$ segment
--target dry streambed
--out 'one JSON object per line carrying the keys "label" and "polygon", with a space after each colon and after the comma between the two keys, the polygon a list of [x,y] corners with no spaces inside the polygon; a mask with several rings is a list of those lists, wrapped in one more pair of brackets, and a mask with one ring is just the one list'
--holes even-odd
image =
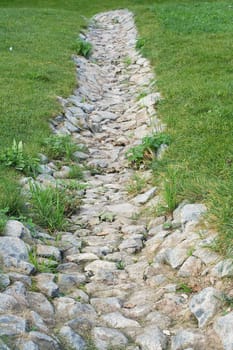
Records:
{"label": "dry streambed", "polygon": [[[132,15],[127,9],[95,15],[85,39],[93,44],[93,52],[90,58],[76,57],[78,87],[68,99],[60,99],[65,112],[53,120],[51,125],[55,133],[70,134],[80,144],[84,144],[87,150],[76,154],[77,158],[86,162],[89,166],[102,171],[98,174],[85,173],[88,184],[80,211],[71,218],[69,231],[61,233],[59,240],[43,231],[30,232],[25,226],[16,221],[8,221],[4,234],[0,239],[0,254],[2,262],[0,305],[0,349],[38,350],[55,349],[93,349],[90,339],[97,349],[157,350],[162,349],[180,350],[233,349],[231,297],[223,294],[229,290],[229,279],[233,274],[233,266],[231,260],[223,260],[206,247],[215,237],[206,230],[201,230],[198,223],[206,209],[204,205],[183,203],[173,214],[173,221],[168,224],[165,216],[154,218],[143,218],[137,213],[156,204],[158,200],[156,188],[150,187],[142,194],[129,198],[126,189],[134,172],[128,165],[124,153],[131,147],[139,143],[143,136],[164,129],[156,115],[155,106],[160,97],[159,93],[154,92],[153,82],[154,78],[149,62],[135,50],[137,34]],[[31,246],[35,247],[36,258],[42,262],[52,257],[58,263],[54,271],[34,274],[35,268],[28,256]],[[47,174],[39,175],[37,182],[46,186],[53,184],[59,174],[54,177],[53,169],[48,173],[49,164],[45,168]],[[151,177],[149,170],[145,175]]]}

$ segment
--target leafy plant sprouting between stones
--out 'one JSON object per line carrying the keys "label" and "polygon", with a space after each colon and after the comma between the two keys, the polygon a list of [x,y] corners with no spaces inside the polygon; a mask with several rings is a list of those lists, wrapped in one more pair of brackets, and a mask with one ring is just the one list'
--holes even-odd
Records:
{"label": "leafy plant sprouting between stones", "polygon": [[133,167],[138,168],[143,164],[145,166],[151,163],[154,158],[156,157],[156,153],[161,145],[163,144],[167,144],[167,146],[170,142],[170,136],[164,133],[156,133],[150,136],[147,136],[142,139],[142,143],[131,148],[127,151],[126,156],[128,160]]}
{"label": "leafy plant sprouting between stones", "polygon": [[26,154],[24,150],[23,143],[22,141],[19,141],[18,144],[14,138],[12,146],[7,148],[0,153],[0,161],[4,166],[13,168],[24,173],[26,175],[35,176],[38,172],[39,159],[38,158],[34,158]]}
{"label": "leafy plant sprouting between stones", "polygon": [[32,248],[30,252],[29,250],[29,260],[31,264],[33,264],[37,272],[46,273],[54,273],[56,272],[56,268],[58,264],[58,262],[54,259],[51,257],[45,260],[41,260],[40,262],[39,258],[36,253],[36,249],[34,248]]}
{"label": "leafy plant sprouting between stones", "polygon": [[91,55],[92,50],[92,46],[90,42],[87,41],[80,38],[79,37],[72,47],[73,50],[79,55],[83,56],[87,58]]}
{"label": "leafy plant sprouting between stones", "polygon": [[44,140],[44,144],[46,147],[46,151],[49,157],[55,160],[62,159],[64,158],[66,160],[71,160],[74,152],[77,151],[78,147],[72,140],[70,136],[66,135],[68,136],[51,135],[51,136],[47,138]]}

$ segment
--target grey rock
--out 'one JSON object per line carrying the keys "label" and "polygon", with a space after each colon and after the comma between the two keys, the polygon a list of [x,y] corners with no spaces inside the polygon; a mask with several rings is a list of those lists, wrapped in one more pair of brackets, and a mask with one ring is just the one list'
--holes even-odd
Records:
{"label": "grey rock", "polygon": [[73,330],[79,334],[84,336],[85,337],[91,330],[94,326],[95,324],[94,320],[92,320],[88,318],[80,316],[65,323],[65,325],[69,326]]}
{"label": "grey rock", "polygon": [[232,277],[233,275],[233,260],[231,259],[227,259],[222,261],[221,261],[216,265],[215,266],[212,270],[212,274],[217,277],[221,278],[226,277]]}
{"label": "grey rock", "polygon": [[166,249],[165,253],[164,258],[167,264],[168,264],[173,268],[175,269],[182,265],[183,263],[187,258],[187,249],[183,248],[179,248],[179,246],[175,247]]}
{"label": "grey rock", "polygon": [[79,161],[80,160],[87,160],[89,157],[90,156],[86,153],[79,151],[75,151],[77,152],[74,152],[73,156],[75,160]]}
{"label": "grey rock", "polygon": [[53,281],[55,280],[55,275],[51,273],[41,273],[35,277],[38,289],[44,294],[50,297],[54,297],[58,296],[59,292],[59,288],[57,284]]}
{"label": "grey rock", "polygon": [[172,337],[171,346],[171,350],[182,350],[188,348],[192,348],[200,350],[205,350],[206,348],[205,337],[200,333],[194,330],[183,329],[178,331],[175,336]]}
{"label": "grey rock", "polygon": [[37,344],[32,341],[21,341],[19,345],[20,349],[21,350],[40,350]]}
{"label": "grey rock", "polygon": [[45,164],[39,164],[38,167],[38,172],[41,174],[52,175],[53,173],[53,169],[51,169],[49,165]]}
{"label": "grey rock", "polygon": [[144,225],[124,225],[121,229],[122,233],[123,233],[127,235],[141,234],[142,235],[146,234],[146,229]]}
{"label": "grey rock", "polygon": [[233,312],[230,312],[230,313],[224,316],[220,317],[215,321],[214,325],[214,329],[220,338],[225,350],[233,350],[233,331],[232,333],[233,325]]}
{"label": "grey rock", "polygon": [[[31,277],[30,277],[26,275],[14,272],[9,272],[8,275],[11,282],[21,281],[19,282],[21,282],[26,286],[30,287],[32,283],[32,281]],[[1,276],[0,278],[1,280]]]}
{"label": "grey rock", "polygon": [[17,308],[18,303],[17,301],[13,296],[1,293],[0,294],[0,313],[6,313],[11,311]]}
{"label": "grey rock", "polygon": [[221,304],[221,299],[222,295],[221,292],[212,287],[207,287],[197,294],[193,296],[190,302],[189,306],[191,311],[195,316],[197,318],[199,327],[201,328],[208,324],[208,323],[215,315],[219,309]]}
{"label": "grey rock", "polygon": [[69,326],[63,326],[60,330],[60,336],[64,339],[65,343],[69,346],[74,350],[84,350],[86,349],[86,345],[85,342],[81,336],[73,331]]}
{"label": "grey rock", "polygon": [[41,316],[43,320],[50,322],[53,321],[54,317],[54,309],[52,305],[43,294],[34,292],[28,292],[27,294],[27,298],[29,303],[30,309],[36,312]]}
{"label": "grey rock", "polygon": [[145,328],[142,334],[136,337],[136,343],[140,345],[142,350],[166,350],[168,341],[166,335],[161,331],[159,327],[155,326],[150,326],[152,327]]}
{"label": "grey rock", "polygon": [[154,311],[150,313],[146,316],[146,321],[150,322],[149,323],[149,324],[153,324],[157,325],[160,329],[164,329],[168,328],[171,324],[171,322],[172,322],[170,317],[157,311]]}
{"label": "grey rock", "polygon": [[137,204],[142,205],[149,201],[152,197],[153,198],[157,190],[157,189],[158,188],[154,187],[150,189],[149,190],[142,194],[140,194],[133,199],[133,202]]}
{"label": "grey rock", "polygon": [[38,256],[48,258],[53,258],[57,260],[57,261],[61,261],[61,253],[59,249],[53,246],[38,244],[37,245],[36,251]]}
{"label": "grey rock", "polygon": [[16,237],[0,237],[0,256],[3,260],[3,262],[5,266],[12,266],[13,263],[11,259],[12,258],[16,259],[16,263],[20,261],[20,260],[24,260],[27,261],[28,259],[28,251],[27,247],[23,241],[20,238]]}
{"label": "grey rock", "polygon": [[115,263],[101,260],[97,260],[90,263],[85,266],[84,270],[88,272],[89,271],[93,273],[93,274],[97,274],[103,272],[101,271],[110,272],[116,271],[117,268]]}
{"label": "grey rock", "polygon": [[110,297],[108,298],[92,298],[90,301],[91,305],[93,306],[98,313],[110,313],[118,310],[121,309],[122,305],[122,303],[119,298],[114,297]]}
{"label": "grey rock", "polygon": [[9,275],[1,273],[0,274],[0,290],[5,289],[8,285],[9,287],[10,281]]}
{"label": "grey rock", "polygon": [[186,205],[178,207],[174,212],[173,215],[175,223],[176,222],[182,222],[180,223],[185,224],[188,222],[198,222],[203,214],[205,213],[207,209],[205,205],[201,204],[186,204]]}
{"label": "grey rock", "polygon": [[53,177],[57,179],[64,179],[69,178],[69,176],[71,168],[68,166],[62,166],[60,170],[59,171],[55,171],[53,174]]}
{"label": "grey rock", "polygon": [[183,277],[198,276],[200,273],[202,267],[202,263],[201,260],[193,256],[190,256],[184,263],[181,267],[178,273],[178,276]]}
{"label": "grey rock", "polygon": [[96,318],[96,313],[94,309],[91,305],[87,304],[83,304],[74,300],[74,299],[66,297],[59,297],[61,298],[54,299],[54,305],[56,312],[56,316],[61,320],[70,320],[74,318],[76,318],[80,316],[89,318],[93,320]]}
{"label": "grey rock", "polygon": [[207,265],[216,263],[219,259],[219,255],[212,251],[207,248],[199,248],[193,252],[193,256],[198,257],[203,263]]}
{"label": "grey rock", "polygon": [[46,334],[40,332],[34,331],[33,331],[29,333],[29,338],[38,345],[39,349],[48,350],[59,350],[61,349],[57,340]]}
{"label": "grey rock", "polygon": [[139,328],[140,326],[138,322],[134,320],[125,317],[119,312],[114,312],[102,316],[101,319],[104,322],[109,326],[113,328],[118,328],[123,329],[128,327]]}
{"label": "grey rock", "polygon": [[123,203],[119,204],[115,204],[108,206],[108,210],[119,216],[130,218],[130,217],[138,212],[137,207],[129,203]]}
{"label": "grey rock", "polygon": [[27,331],[27,324],[26,320],[21,317],[13,315],[7,314],[5,314],[0,316],[0,336],[13,336],[22,334]]}
{"label": "grey rock", "polygon": [[90,262],[96,260],[98,260],[98,256],[92,253],[80,253],[78,254],[70,255],[65,258],[70,262],[74,262],[79,264],[84,263]]}
{"label": "grey rock", "polygon": [[107,350],[111,347],[122,347],[127,345],[128,341],[128,340],[124,334],[117,330],[104,327],[95,327],[92,332],[92,335],[95,345],[98,349]]}
{"label": "grey rock", "polygon": [[81,285],[86,282],[86,276],[83,274],[78,272],[76,272],[71,273],[67,273],[63,274],[59,273],[58,276],[57,283],[61,292],[66,292],[71,290],[75,287],[77,287]]}
{"label": "grey rock", "polygon": [[143,245],[142,241],[143,237],[142,235],[134,235],[134,236],[123,240],[123,242],[119,245],[119,249],[123,251],[125,251],[129,253],[136,253],[140,251],[142,249]]}
{"label": "grey rock", "polygon": [[30,311],[30,317],[31,323],[38,331],[48,333],[49,331],[46,325],[43,320],[38,313],[34,312],[35,311]]}
{"label": "grey rock", "polygon": [[8,220],[4,229],[4,234],[5,236],[9,236],[16,237],[24,239],[25,238],[31,238],[31,235],[29,230],[20,222],[16,220]]}

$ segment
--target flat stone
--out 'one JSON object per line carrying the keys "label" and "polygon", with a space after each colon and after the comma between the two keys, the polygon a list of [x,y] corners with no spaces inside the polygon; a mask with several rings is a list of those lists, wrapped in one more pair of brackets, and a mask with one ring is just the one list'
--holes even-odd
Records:
{"label": "flat stone", "polygon": [[191,311],[195,316],[197,318],[199,327],[201,328],[208,324],[208,323],[215,315],[219,309],[221,304],[221,299],[222,295],[221,292],[212,287],[207,287],[197,294],[193,296],[190,302],[189,306]]}
{"label": "flat stone", "polygon": [[107,350],[111,347],[122,347],[127,345],[128,341],[128,340],[124,334],[117,330],[104,327],[95,327],[92,332],[92,336],[96,347],[99,349],[103,350]]}
{"label": "flat stone", "polygon": [[53,246],[38,244],[36,248],[37,255],[41,257],[49,258],[53,258],[57,260],[57,261],[61,261],[61,253],[59,249]]}
{"label": "flat stone", "polygon": [[233,275],[233,260],[231,259],[227,259],[222,261],[221,261],[212,269],[211,273],[215,276],[219,278],[230,277],[232,277]]}
{"label": "flat stone", "polygon": [[20,350],[40,350],[37,344],[30,340],[31,341],[21,341],[19,345],[20,346]]}
{"label": "flat stone", "polygon": [[30,311],[30,319],[31,323],[38,331],[47,333],[49,332],[48,328],[41,317],[40,316],[39,314],[34,311]]}
{"label": "flat stone", "polygon": [[220,317],[215,321],[214,325],[214,329],[215,331],[218,335],[224,347],[224,350],[233,350],[233,331],[232,333],[233,325],[233,312],[230,312],[230,313],[224,316]]}
{"label": "flat stone", "polygon": [[10,281],[9,275],[1,273],[0,274],[0,290],[5,289],[8,285],[9,287]]}
{"label": "flat stone", "polygon": [[57,284],[54,282],[55,278],[55,275],[51,273],[41,273],[35,277],[36,283],[37,281],[37,286],[41,292],[50,297],[54,297],[58,296],[59,292],[59,288]]}
{"label": "flat stone", "polygon": [[23,334],[27,329],[27,324],[26,320],[21,317],[13,315],[7,314],[5,314],[0,316],[0,336],[13,336]]}
{"label": "flat stone", "polygon": [[98,273],[103,271],[108,272],[112,272],[117,270],[116,264],[115,263],[101,260],[96,260],[86,265],[84,269],[85,271],[89,271],[93,273],[94,274],[98,274]]}
{"label": "flat stone", "polygon": [[61,320],[70,320],[74,318],[76,318],[80,316],[89,318],[93,320],[96,318],[96,313],[94,309],[91,305],[87,304],[83,304],[74,300],[74,299],[66,297],[59,297],[61,298],[54,299],[54,305],[56,312],[56,316]]}
{"label": "flat stone", "polygon": [[20,222],[16,220],[8,220],[4,229],[3,235],[7,236],[22,238],[31,238],[31,235],[29,230]]}
{"label": "flat stone", "polygon": [[142,249],[143,245],[142,241],[143,237],[142,235],[138,235],[134,238],[135,237],[124,239],[122,242],[119,246],[119,249],[123,251],[125,251],[129,253],[136,253],[140,251]]}
{"label": "flat stone", "polygon": [[121,230],[123,234],[128,235],[140,234],[142,235],[146,234],[146,229],[144,225],[126,225],[122,226]]}
{"label": "flat stone", "polygon": [[200,259],[193,256],[190,256],[184,263],[181,267],[178,273],[178,276],[183,277],[197,276],[200,274],[202,266],[202,263]]}
{"label": "flat stone", "polygon": [[17,308],[17,304],[18,304],[17,300],[13,296],[1,293],[0,294],[0,313],[6,313],[11,311]]}
{"label": "flat stone", "polygon": [[154,311],[149,313],[148,314],[145,319],[145,320],[149,322],[150,325],[153,324],[157,325],[160,329],[165,329],[170,327],[172,321],[170,317],[167,315],[161,313],[157,311]]}
{"label": "flat stone", "polygon": [[171,346],[171,350],[181,350],[189,348],[195,348],[193,349],[203,350],[207,349],[206,347],[205,338],[202,334],[194,330],[188,330],[184,329],[178,331],[175,336],[172,337]]}
{"label": "flat stone", "polygon": [[173,215],[174,221],[183,223],[184,224],[188,222],[199,222],[199,221],[201,217],[206,211],[207,209],[205,205],[201,204],[186,204],[185,206],[179,207],[174,211]]}
{"label": "flat stone", "polygon": [[[32,283],[32,281],[31,277],[30,277],[26,275],[15,272],[9,272],[8,275],[11,282],[21,281],[24,285],[30,287]],[[1,281],[1,276],[0,279]]]}
{"label": "flat stone", "polygon": [[134,320],[125,317],[119,312],[114,312],[102,316],[101,319],[104,322],[109,326],[113,328],[118,328],[123,329],[128,327],[139,328],[140,326],[138,322]]}
{"label": "flat stone", "polygon": [[118,310],[121,309],[122,305],[122,303],[119,298],[114,297],[110,297],[108,298],[92,298],[90,301],[91,305],[93,306],[98,313],[110,313]]}
{"label": "flat stone", "polygon": [[168,341],[166,335],[161,331],[159,327],[155,326],[150,326],[152,327],[145,328],[142,334],[136,337],[136,343],[140,345],[142,350],[166,350]]}
{"label": "flat stone", "polygon": [[120,204],[115,204],[108,206],[108,210],[112,212],[118,216],[120,216],[130,218],[133,214],[137,213],[138,209],[133,205],[129,203],[122,203]]}
{"label": "flat stone", "polygon": [[11,260],[12,262],[11,258],[13,258],[18,262],[22,260],[28,261],[28,251],[27,247],[23,241],[20,238],[16,237],[11,237],[5,236],[7,237],[0,237],[0,256],[3,260],[4,265],[6,266],[10,266],[12,265]]}
{"label": "flat stone", "polygon": [[50,336],[41,332],[33,331],[32,330],[29,334],[29,336],[30,340],[34,342],[38,345],[39,349],[48,350],[60,350],[60,347],[57,341],[58,340],[56,340]]}
{"label": "flat stone", "polygon": [[79,287],[81,285],[86,282],[86,276],[83,274],[78,272],[74,272],[72,273],[67,273],[63,274],[59,273],[57,279],[57,285],[58,285],[61,292],[66,292],[71,290],[75,287]]}
{"label": "flat stone", "polygon": [[154,187],[150,189],[149,190],[142,194],[140,194],[133,198],[133,202],[136,204],[142,205],[146,203],[152,198],[153,198],[157,190],[157,189],[158,188]]}
{"label": "flat stone", "polygon": [[193,252],[193,256],[197,257],[206,265],[208,265],[216,263],[219,259],[219,255],[207,248],[199,248]]}
{"label": "flat stone", "polygon": [[73,153],[73,158],[78,161],[81,160],[87,160],[89,157],[90,156],[86,153],[79,151],[77,151]]}
{"label": "flat stone", "polygon": [[68,346],[69,346],[74,350],[85,350],[86,348],[86,344],[82,337],[78,334],[73,331],[69,326],[63,326],[60,330],[60,335]]}
{"label": "flat stone", "polygon": [[52,305],[43,294],[34,292],[28,292],[27,294],[27,298],[29,303],[30,309],[36,312],[41,316],[43,320],[50,322],[54,319],[54,309]]}
{"label": "flat stone", "polygon": [[82,263],[86,263],[91,261],[98,260],[98,256],[94,254],[90,253],[80,253],[78,254],[70,255],[66,257],[67,261],[72,262],[78,263],[78,264]]}
{"label": "flat stone", "polygon": [[179,248],[179,246],[175,247],[166,249],[165,253],[164,258],[167,264],[171,266],[174,270],[175,269],[182,265],[183,263],[187,258],[187,249],[183,248]]}

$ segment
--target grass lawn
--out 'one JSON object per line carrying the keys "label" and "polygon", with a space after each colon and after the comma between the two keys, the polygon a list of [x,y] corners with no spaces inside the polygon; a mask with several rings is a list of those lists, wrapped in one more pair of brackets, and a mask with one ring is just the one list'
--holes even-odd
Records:
{"label": "grass lawn", "polygon": [[[232,256],[233,248],[233,195],[233,144],[232,140],[233,130],[232,102],[233,74],[232,38],[233,30],[233,6],[231,0],[213,1],[123,0],[94,0],[90,2],[82,0],[69,0],[66,5],[62,0],[7,1],[0,0],[0,33],[2,39],[0,43],[0,100],[0,120],[1,124],[0,141],[0,148],[11,145],[14,139],[24,141],[27,152],[35,154],[40,150],[41,140],[49,134],[48,119],[59,111],[60,107],[56,101],[56,95],[68,96],[75,85],[75,69],[71,60],[72,48],[80,29],[85,23],[83,16],[89,17],[97,12],[117,8],[127,7],[135,12],[137,23],[141,37],[145,39],[144,53],[151,61],[155,69],[158,87],[164,98],[158,107],[158,113],[167,124],[169,133],[172,137],[172,143],[162,162],[153,163],[155,178],[160,178],[161,173],[169,178],[172,167],[176,176],[177,200],[187,198],[193,201],[206,201],[211,211],[211,219],[220,232],[217,249],[224,253]],[[5,168],[0,170],[0,208],[10,207],[12,212],[17,211],[12,204],[17,203],[12,193],[17,193],[15,181],[17,177],[14,171],[9,173]]]}

